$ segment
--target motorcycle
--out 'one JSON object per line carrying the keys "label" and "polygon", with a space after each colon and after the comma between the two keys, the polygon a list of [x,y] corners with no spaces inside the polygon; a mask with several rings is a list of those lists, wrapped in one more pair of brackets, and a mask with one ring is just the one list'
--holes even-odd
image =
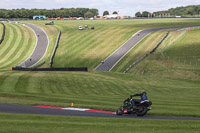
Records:
{"label": "motorcycle", "polygon": [[144,116],[148,111],[152,109],[150,106],[152,105],[152,102],[148,100],[143,100],[145,101],[134,99],[131,97],[129,98],[128,98],[124,101],[124,105],[118,108],[116,112],[117,115],[130,114],[136,114],[138,116]]}

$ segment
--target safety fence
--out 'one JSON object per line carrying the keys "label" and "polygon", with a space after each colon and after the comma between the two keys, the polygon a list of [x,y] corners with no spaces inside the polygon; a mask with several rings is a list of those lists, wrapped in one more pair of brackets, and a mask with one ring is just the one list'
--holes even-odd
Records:
{"label": "safety fence", "polygon": [[88,70],[88,68],[87,67],[77,68],[73,67],[65,68],[30,68],[16,67],[11,67],[10,70],[26,71],[80,71],[87,72]]}
{"label": "safety fence", "polygon": [[193,26],[191,27],[187,27],[172,31],[168,31],[167,33],[156,46],[157,47],[155,47],[147,54],[141,58],[136,61],[127,68],[123,73],[127,73],[131,68],[143,60],[148,56],[154,52],[155,52],[155,51],[162,43],[168,36],[170,32],[176,32],[184,30],[193,29],[195,29],[200,28],[200,26]]}
{"label": "safety fence", "polygon": [[58,47],[61,34],[61,32],[59,32],[57,39],[56,44],[51,57],[50,60],[50,68],[52,68],[53,64],[54,56],[55,58],[56,51]]}
{"label": "safety fence", "polygon": [[0,41],[0,45],[3,41],[5,36],[5,24],[4,23],[0,23],[3,25],[3,29],[2,36]]}

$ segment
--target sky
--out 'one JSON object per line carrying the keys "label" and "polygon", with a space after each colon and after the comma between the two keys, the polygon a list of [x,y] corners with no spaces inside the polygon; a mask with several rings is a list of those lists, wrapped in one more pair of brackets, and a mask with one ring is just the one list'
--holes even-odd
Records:
{"label": "sky", "polygon": [[139,11],[141,12],[143,11],[147,11],[151,12],[158,11],[166,10],[180,6],[195,5],[200,5],[200,0],[0,0],[0,8],[8,9],[25,8],[29,9],[33,8],[48,9],[69,8],[94,8],[99,10],[99,15],[101,15],[102,17],[103,12],[107,10],[111,15],[114,11],[118,11],[120,16],[135,16],[135,13]]}

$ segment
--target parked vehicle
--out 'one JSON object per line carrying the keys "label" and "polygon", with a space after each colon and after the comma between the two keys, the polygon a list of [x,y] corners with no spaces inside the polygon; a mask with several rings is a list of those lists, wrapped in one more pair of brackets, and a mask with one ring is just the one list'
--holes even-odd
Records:
{"label": "parked vehicle", "polygon": [[79,26],[79,30],[83,30],[83,27],[81,26]]}
{"label": "parked vehicle", "polygon": [[[147,96],[146,95],[143,97],[141,97],[141,100],[137,99],[133,99],[134,96],[138,96],[138,94],[134,94],[136,95],[131,95],[129,99],[128,97],[124,102],[123,105],[124,103],[124,105],[118,108],[116,112],[117,115],[130,114],[136,114],[138,116],[144,116],[150,109],[151,111],[151,107],[150,107],[152,104],[152,102],[148,100],[147,101]],[[139,93],[141,94],[145,93],[143,92],[144,93]],[[146,97],[145,99],[142,98]]]}

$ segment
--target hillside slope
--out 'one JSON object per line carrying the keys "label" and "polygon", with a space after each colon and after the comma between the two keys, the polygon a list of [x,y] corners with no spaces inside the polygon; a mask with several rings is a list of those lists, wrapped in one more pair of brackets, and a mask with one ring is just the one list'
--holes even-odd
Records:
{"label": "hillside slope", "polygon": [[[59,46],[56,53],[53,66],[56,67],[87,67],[92,70],[103,60],[107,57],[129,39],[133,34],[142,29],[152,28],[157,27],[165,27],[186,26],[199,25],[199,20],[173,19],[169,19],[161,20],[153,19],[151,20],[106,20],[84,21],[56,21],[55,26],[58,30],[62,31],[62,34]],[[83,25],[89,25],[89,27],[94,26],[96,30],[84,30],[82,31],[78,30],[78,26]],[[32,22],[35,23],[37,22]],[[41,22],[44,23],[46,22]]]}
{"label": "hillside slope", "polygon": [[[135,74],[152,75],[156,76],[169,77],[198,80],[200,79],[200,40],[198,36],[200,33],[200,29],[192,29],[192,31],[188,31],[188,30],[172,33],[171,32],[169,36],[168,37],[157,50],[154,54],[151,55],[131,69],[128,73]],[[135,55],[135,51],[131,51],[131,53],[125,57],[128,61],[125,60],[121,62],[122,66],[126,64],[131,64],[131,60],[133,64],[133,62],[137,60],[135,59],[138,55]],[[139,53],[139,49],[134,50]],[[149,44],[148,41],[148,37],[147,40],[147,44]],[[150,40],[153,37],[149,37]],[[143,44],[140,45],[144,45],[144,42]]]}
{"label": "hillside slope", "polygon": [[0,46],[0,69],[8,69],[11,67],[18,65],[30,56],[35,46],[36,42],[36,38],[34,32],[30,29],[21,25],[12,23],[5,23],[6,27],[6,29],[5,38],[3,42]]}

